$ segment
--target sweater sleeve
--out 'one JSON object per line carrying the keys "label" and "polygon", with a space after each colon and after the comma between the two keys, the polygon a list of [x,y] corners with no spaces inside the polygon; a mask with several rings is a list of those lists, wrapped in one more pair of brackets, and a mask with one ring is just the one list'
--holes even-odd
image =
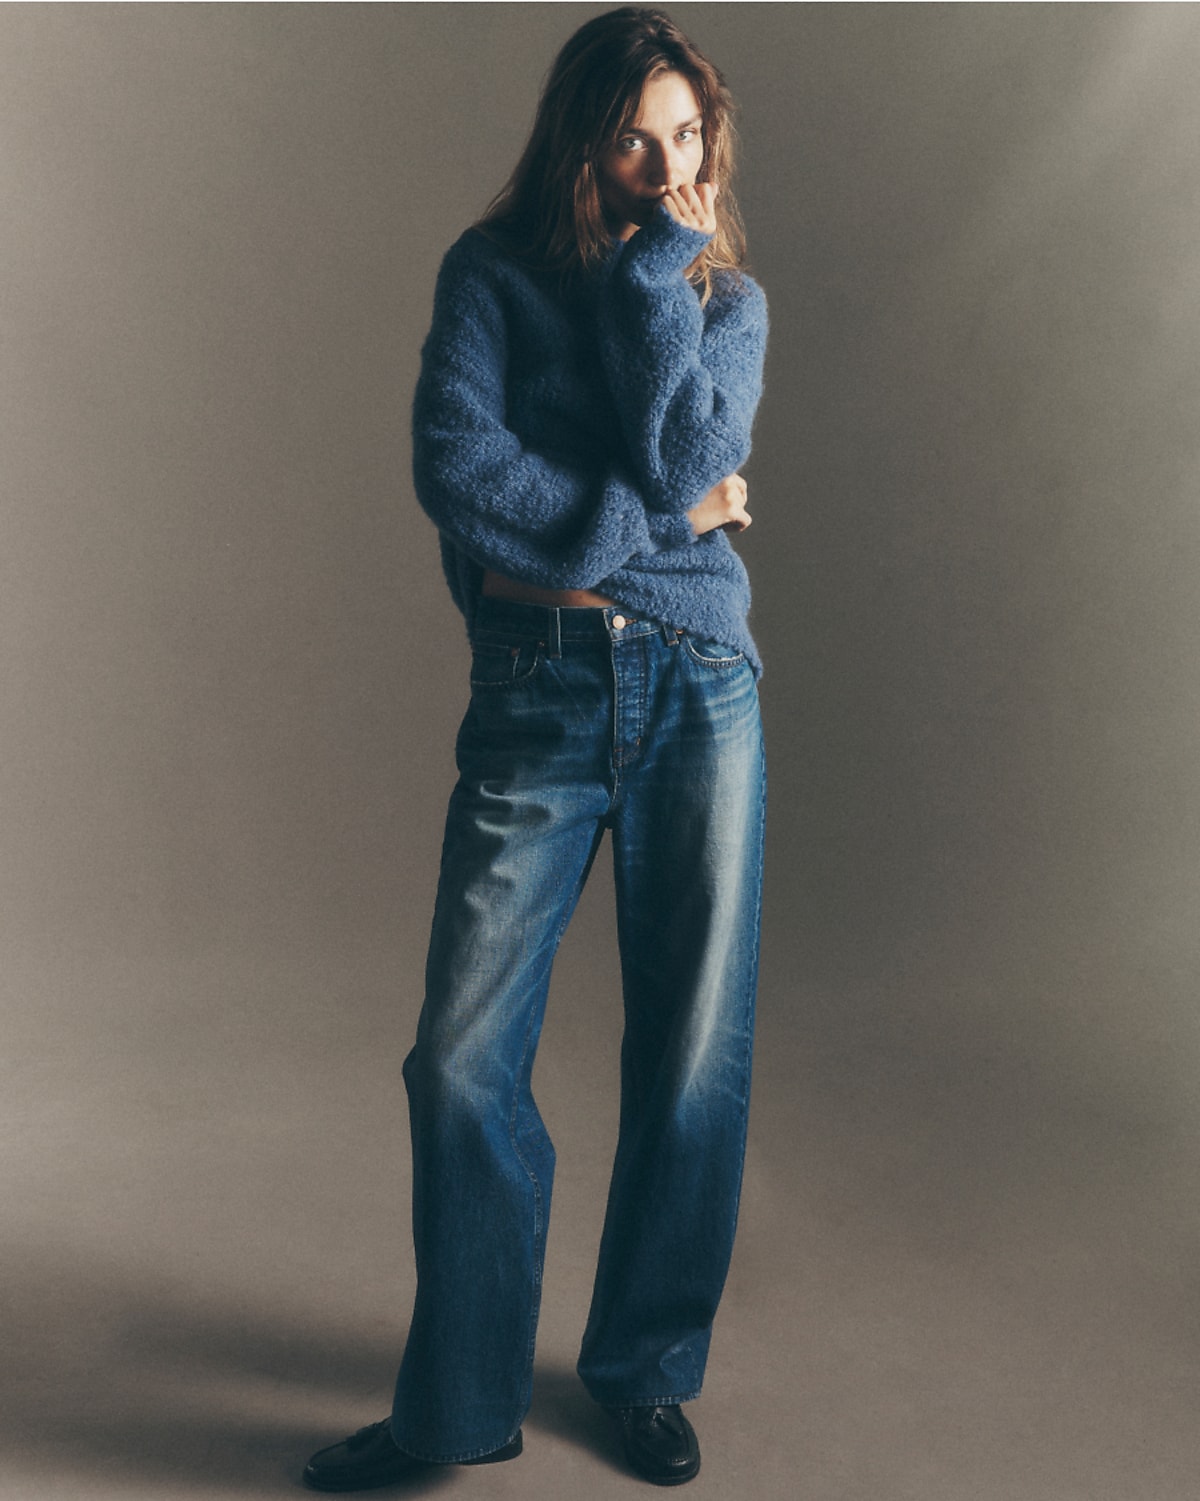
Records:
{"label": "sweater sleeve", "polygon": [[634,555],[652,553],[692,539],[686,517],[649,517],[638,489],[624,476],[570,465],[526,449],[507,425],[505,388],[507,345],[503,306],[486,258],[462,240],[447,255],[438,279],[432,328],[424,347],[413,413],[413,466],[417,499],[442,533],[478,565],[544,588],[590,588],[612,575]]}
{"label": "sweater sleeve", "polygon": [[665,512],[684,512],[695,506],[716,483],[741,467],[749,456],[752,424],[761,393],[767,329],[766,301],[759,286],[747,276],[727,275],[704,308],[684,273],[709,237],[679,224],[661,207],[647,226],[637,232],[616,259],[599,310],[599,333],[605,371],[649,506]]}

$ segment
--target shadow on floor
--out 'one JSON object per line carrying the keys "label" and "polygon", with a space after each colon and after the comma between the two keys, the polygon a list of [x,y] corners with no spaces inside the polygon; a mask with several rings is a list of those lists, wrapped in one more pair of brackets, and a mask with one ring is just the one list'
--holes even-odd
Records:
{"label": "shadow on floor", "polygon": [[612,1423],[605,1413],[589,1395],[572,1367],[535,1363],[534,1395],[531,1410],[525,1424],[526,1428],[543,1432],[566,1443],[589,1451],[615,1472],[626,1473]]}
{"label": "shadow on floor", "polygon": [[[14,1473],[51,1476],[61,1484],[74,1474],[102,1484],[156,1485],[172,1492],[193,1490],[268,1497],[301,1494],[300,1473],[309,1454],[387,1413],[398,1349],[397,1330],[390,1324],[334,1328],[319,1311],[302,1321],[218,1303],[181,1287],[145,1285],[126,1267],[74,1264],[62,1252],[30,1259],[23,1275],[11,1268],[6,1290],[21,1289],[10,1305],[0,1383],[0,1437]],[[568,1366],[548,1365],[536,1370],[534,1403],[525,1425],[590,1453],[615,1471],[621,1467],[609,1421]],[[459,1472],[453,1467],[432,1467],[396,1493],[425,1494],[442,1488]]]}
{"label": "shadow on floor", "polygon": [[338,1331],[319,1313],[302,1323],[220,1300],[210,1287],[191,1289],[140,1275],[130,1267],[85,1262],[55,1249],[6,1268],[6,1333],[0,1365],[0,1437],[11,1473],[119,1481],[264,1496],[297,1494],[306,1456],[376,1417],[394,1376],[395,1330],[356,1327]]}

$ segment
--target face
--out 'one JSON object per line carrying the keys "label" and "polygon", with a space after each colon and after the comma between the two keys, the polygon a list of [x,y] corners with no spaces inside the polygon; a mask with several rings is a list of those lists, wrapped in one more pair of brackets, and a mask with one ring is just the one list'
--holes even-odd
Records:
{"label": "face", "polygon": [[647,82],[635,120],[597,160],[597,173],[602,201],[615,233],[625,240],[650,219],[666,188],[695,183],[704,159],[701,110],[690,82],[680,73],[670,72],[658,75]]}

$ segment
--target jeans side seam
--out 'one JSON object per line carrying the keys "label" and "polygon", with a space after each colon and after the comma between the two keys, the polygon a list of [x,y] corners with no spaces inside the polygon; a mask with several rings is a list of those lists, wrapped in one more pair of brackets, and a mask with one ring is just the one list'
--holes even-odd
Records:
{"label": "jeans side seam", "polygon": [[[746,1098],[742,1108],[744,1141],[748,1133],[756,1012],[756,999],[761,946],[761,927],[765,873],[766,783],[765,750],[760,741],[759,756],[758,839],[759,859],[757,869],[757,886],[754,921],[755,940],[753,974],[747,990],[743,1027],[745,1042],[743,1077],[747,1082]],[[745,1170],[745,1149],[742,1158],[737,1177],[732,1230],[736,1235]]]}

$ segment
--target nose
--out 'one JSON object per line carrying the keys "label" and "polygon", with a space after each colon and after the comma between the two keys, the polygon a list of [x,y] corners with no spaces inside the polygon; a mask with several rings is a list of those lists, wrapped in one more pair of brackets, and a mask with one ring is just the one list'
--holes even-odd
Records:
{"label": "nose", "polygon": [[680,145],[672,140],[666,143],[655,143],[650,164],[649,178],[653,186],[662,188],[678,186],[688,178],[686,162],[686,153]]}

